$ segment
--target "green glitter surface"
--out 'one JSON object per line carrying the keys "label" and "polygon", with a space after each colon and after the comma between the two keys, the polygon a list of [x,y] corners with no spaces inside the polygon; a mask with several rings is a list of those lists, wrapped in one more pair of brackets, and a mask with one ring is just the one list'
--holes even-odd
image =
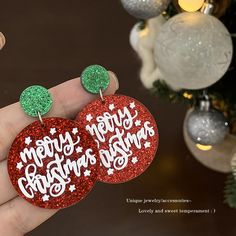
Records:
{"label": "green glitter surface", "polygon": [[110,80],[109,79],[109,74],[107,70],[103,67],[99,65],[92,65],[88,67],[82,72],[81,78],[81,82],[85,90],[93,94],[99,94],[101,88],[102,91],[106,90],[109,85]]}
{"label": "green glitter surface", "polygon": [[35,85],[27,88],[23,91],[20,97],[20,104],[22,108],[26,114],[33,117],[37,117],[39,112],[41,116],[42,115],[46,114],[50,109],[52,106],[52,98],[50,94],[47,89],[41,86]]}

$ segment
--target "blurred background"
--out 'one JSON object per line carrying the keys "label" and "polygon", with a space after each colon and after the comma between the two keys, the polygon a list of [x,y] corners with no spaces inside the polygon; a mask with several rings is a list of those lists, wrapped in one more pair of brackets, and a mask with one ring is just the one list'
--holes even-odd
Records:
{"label": "blurred background", "polygon": [[[100,64],[116,73],[120,82],[120,88],[118,92],[138,99],[148,107],[158,123],[160,135],[160,146],[155,160],[145,173],[139,177],[125,184],[113,185],[98,183],[86,199],[74,206],[61,211],[29,234],[29,236],[50,235],[90,236],[95,235],[100,236],[141,236],[145,235],[176,236],[182,235],[195,236],[220,235],[229,236],[236,235],[236,228],[235,223],[236,211],[223,204],[223,196],[222,192],[226,175],[215,172],[203,166],[192,157],[185,144],[183,137],[183,122],[187,108],[183,105],[166,103],[158,100],[143,87],[139,79],[140,61],[129,45],[129,32],[136,21],[124,11],[119,1],[103,0],[98,1],[90,0],[76,0],[63,1],[59,0],[23,1],[9,1],[1,1],[0,14],[0,30],[4,33],[7,42],[0,54],[1,91],[0,96],[0,103],[2,107],[17,101],[21,92],[27,87],[34,84],[39,84],[49,88],[70,79],[78,76],[85,67],[91,64]],[[126,204],[126,198],[136,199],[149,198],[178,199],[189,199],[193,201],[189,204],[168,204],[163,205],[149,204],[145,209],[153,208],[184,209],[216,209],[215,214],[152,214],[138,214],[138,208],[142,208],[142,205]]]}

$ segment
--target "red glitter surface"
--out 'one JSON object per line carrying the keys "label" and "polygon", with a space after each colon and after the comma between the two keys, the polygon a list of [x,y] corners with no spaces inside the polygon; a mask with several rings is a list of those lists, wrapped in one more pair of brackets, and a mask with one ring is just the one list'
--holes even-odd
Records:
{"label": "red glitter surface", "polygon": [[[82,128],[76,122],[60,118],[43,118],[44,126],[38,121],[31,124],[22,130],[15,139],[9,152],[8,161],[8,172],[13,185],[19,194],[21,196],[29,202],[35,205],[43,208],[56,209],[64,208],[76,203],[85,197],[92,188],[97,179],[97,175],[99,162],[97,146],[92,137]],[[19,155],[26,149],[31,151],[35,149],[38,157],[42,153],[46,156],[42,160],[42,165],[37,165],[33,155],[28,155],[27,158],[23,158]],[[75,170],[71,166],[65,169],[66,162],[81,163],[84,156],[87,161],[82,165],[76,165],[81,172],[76,175]],[[51,150],[51,155],[42,144],[42,140],[55,140],[46,146]],[[42,192],[37,188],[32,187],[32,183],[38,183],[38,186],[46,186],[46,183],[50,184]],[[24,188],[29,193],[33,196],[27,196],[19,185],[19,181],[24,184]],[[94,155],[92,164],[90,157],[84,153],[90,149],[92,155]],[[55,161],[57,154],[59,158],[65,157],[59,164]],[[31,180],[25,179],[28,172]],[[43,183],[42,178],[46,178],[47,182]],[[59,171],[59,167],[63,167],[63,172]],[[68,174],[64,175],[61,173],[66,173],[66,170]]]}
{"label": "red glitter surface", "polygon": [[[154,118],[145,106],[135,99],[122,95],[113,95],[109,96],[105,96],[103,102],[99,98],[88,105],[78,114],[76,119],[80,125],[84,127],[93,137],[98,145],[98,147],[100,154],[100,167],[98,175],[99,180],[106,183],[122,183],[130,180],[138,176],[144,172],[153,160],[157,150],[159,138],[157,126]],[[127,141],[127,137],[140,137],[142,131],[146,129],[147,122],[149,127],[152,127],[152,135],[147,136],[140,141],[141,147],[133,143],[135,142],[126,142],[122,147],[123,140]],[[104,134],[104,140],[100,139],[95,130],[95,126],[100,128],[100,130],[106,130]],[[132,125],[128,126],[128,113],[133,117]],[[104,150],[110,153],[105,158],[101,156],[101,152],[104,153]],[[121,137],[117,137],[117,132],[122,133]],[[123,168],[116,168],[118,163]],[[105,117],[111,117],[106,121],[104,122]],[[125,109],[130,111],[125,115]],[[114,147],[118,151],[114,152]],[[124,148],[129,146],[129,148]]]}

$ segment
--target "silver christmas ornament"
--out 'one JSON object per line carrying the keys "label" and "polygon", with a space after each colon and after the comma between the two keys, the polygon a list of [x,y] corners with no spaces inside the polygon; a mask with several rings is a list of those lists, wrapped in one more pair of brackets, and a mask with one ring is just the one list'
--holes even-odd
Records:
{"label": "silver christmas ornament", "polygon": [[[224,141],[216,145],[212,146],[206,146],[197,144],[189,137],[187,129],[187,125],[186,123],[189,115],[193,110],[194,109],[190,109],[187,113],[185,119],[183,127],[184,140],[189,150],[195,158],[195,159],[208,168],[222,173],[228,173],[232,172],[231,164],[232,154],[232,153],[236,153],[235,146],[236,148],[236,137],[233,135],[227,134],[224,140]],[[235,150],[235,152],[232,151]]]}
{"label": "silver christmas ornament", "polygon": [[221,143],[225,138],[229,131],[228,124],[228,123],[224,115],[216,109],[210,108],[210,102],[206,100],[202,100],[204,101],[200,101],[200,106],[194,109],[188,116],[186,123],[186,128],[189,136],[196,144],[207,145],[215,145]]}
{"label": "silver christmas ornament", "polygon": [[169,3],[170,3],[170,0],[121,0],[121,2],[126,11],[131,15],[139,19],[147,19],[155,17],[161,14],[167,8]]}
{"label": "silver christmas ornament", "polygon": [[159,67],[165,81],[171,86],[176,88],[195,89],[200,89],[208,87],[221,79],[227,70],[231,62],[233,50],[231,35],[221,21],[219,21],[216,17],[199,12],[189,13],[185,12],[177,15],[169,19],[163,26],[157,38],[157,41],[154,50],[155,60],[158,67]]}

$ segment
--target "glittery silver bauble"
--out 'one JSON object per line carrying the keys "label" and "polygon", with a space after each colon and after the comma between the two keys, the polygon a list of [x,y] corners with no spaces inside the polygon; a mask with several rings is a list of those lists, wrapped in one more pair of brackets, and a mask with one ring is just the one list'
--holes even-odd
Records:
{"label": "glittery silver bauble", "polygon": [[192,140],[196,143],[204,145],[215,145],[221,143],[225,138],[228,133],[229,129],[228,127],[228,123],[226,119],[222,113],[212,108],[207,109],[203,109],[201,106],[200,108],[196,108],[189,114],[186,122],[186,126],[188,134]]}
{"label": "glittery silver bauble", "polygon": [[167,8],[169,3],[170,3],[170,0],[121,0],[121,2],[126,11],[131,15],[139,19],[148,19],[159,15]]}
{"label": "glittery silver bauble", "polygon": [[213,84],[223,77],[231,62],[233,51],[232,40],[230,34],[224,25],[216,17],[198,12],[193,13],[182,13],[175,16],[168,20],[163,26],[159,35],[158,36],[154,51],[156,63],[162,73],[164,79],[169,85],[177,88],[194,89],[199,89],[207,87]]}
{"label": "glittery silver bauble", "polygon": [[212,146],[205,146],[197,145],[189,136],[187,131],[187,127],[186,123],[189,115],[192,111],[192,109],[187,112],[183,127],[184,139],[187,146],[189,150],[195,158],[195,159],[208,168],[212,169],[212,170],[224,173],[228,173],[232,172],[231,164],[232,154],[233,150],[235,150],[236,144],[236,137],[232,135],[228,134],[225,138],[224,141],[216,145]]}

